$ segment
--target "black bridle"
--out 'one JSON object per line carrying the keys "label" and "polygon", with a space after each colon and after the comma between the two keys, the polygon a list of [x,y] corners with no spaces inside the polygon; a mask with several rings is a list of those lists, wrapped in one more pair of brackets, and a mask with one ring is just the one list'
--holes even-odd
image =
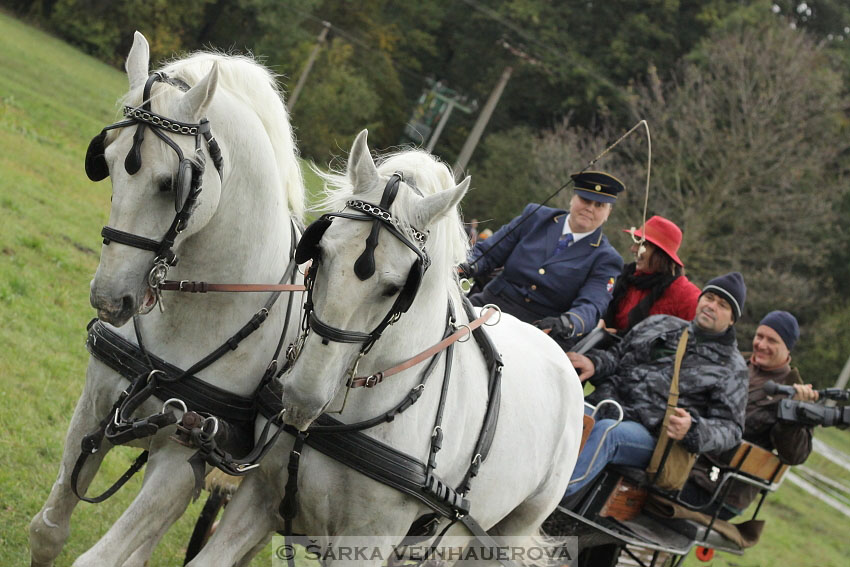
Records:
{"label": "black bridle", "polygon": [[[148,278],[148,285],[155,290],[166,277],[168,268],[177,264],[177,257],[173,250],[177,236],[185,229],[201,192],[205,161],[202,149],[202,139],[206,141],[211,158],[221,178],[223,161],[219,146],[212,134],[208,120],[204,118],[197,124],[184,123],[158,115],[151,110],[150,92],[156,82],[163,82],[186,92],[190,87],[179,79],[168,77],[164,72],[155,72],[147,79],[143,91],[143,102],[141,107],[124,106],[125,120],[105,127],[90,143],[86,153],[85,164],[86,173],[92,181],[99,181],[109,176],[109,170],[104,156],[106,135],[109,130],[137,125],[133,140],[133,144],[124,161],[125,170],[133,176],[142,166],[141,147],[147,127],[175,152],[179,161],[175,184],[173,188],[175,195],[175,217],[163,238],[158,241],[104,225],[101,233],[105,246],[113,242],[136,248],[155,253],[153,265]],[[180,147],[167,133],[195,137],[195,159],[187,159]]]}
{"label": "black bridle", "polygon": [[[404,177],[397,172],[391,176],[384,189],[380,203],[376,205],[359,200],[347,200],[346,207],[360,213],[337,212],[325,214],[307,227],[295,254],[296,262],[300,264],[312,259],[312,264],[304,279],[307,293],[302,324],[303,331],[290,358],[294,361],[310,330],[323,338],[323,344],[330,342],[361,344],[358,360],[367,353],[389,325],[393,324],[412,304],[430,260],[424,248],[428,233],[409,227],[401,229],[400,222],[388,211],[398,193],[399,186]],[[364,251],[355,263],[354,270],[359,279],[366,280],[375,273],[374,253],[381,227],[386,230],[415,253],[417,257],[410,269],[407,279],[390,309],[381,321],[371,332],[351,331],[331,326],[320,320],[315,312],[312,297],[313,286],[321,263],[321,255],[317,244],[336,217],[353,220],[373,222],[373,226],[366,240]]]}

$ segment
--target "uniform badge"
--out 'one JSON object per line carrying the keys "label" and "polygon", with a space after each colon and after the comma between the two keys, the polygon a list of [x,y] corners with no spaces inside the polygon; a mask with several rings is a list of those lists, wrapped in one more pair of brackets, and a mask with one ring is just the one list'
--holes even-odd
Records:
{"label": "uniform badge", "polygon": [[616,278],[610,277],[608,281],[606,288],[608,293],[612,293],[614,287],[615,279]]}

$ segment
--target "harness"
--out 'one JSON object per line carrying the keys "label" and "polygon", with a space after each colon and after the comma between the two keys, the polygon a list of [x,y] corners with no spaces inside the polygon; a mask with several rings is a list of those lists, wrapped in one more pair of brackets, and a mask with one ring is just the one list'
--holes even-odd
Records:
{"label": "harness", "polygon": [[[296,359],[308,333],[313,331],[323,339],[322,343],[335,342],[361,344],[360,351],[349,373],[346,387],[374,387],[385,378],[430,358],[416,386],[391,410],[371,419],[351,424],[343,424],[327,414],[321,415],[304,433],[285,426],[297,437],[288,461],[288,479],[278,511],[284,520],[283,536],[292,537],[292,523],[297,513],[297,483],[302,448],[305,444],[372,479],[392,487],[419,500],[440,516],[451,519],[439,537],[460,520],[483,545],[494,548],[499,545],[470,514],[470,504],[467,498],[472,482],[489,452],[495,432],[500,404],[501,357],[481,325],[497,310],[491,307],[477,320],[471,305],[464,297],[464,309],[471,324],[458,326],[452,304],[448,304],[443,341],[406,362],[386,371],[363,377],[356,377],[358,362],[372,347],[387,327],[397,321],[410,307],[430,261],[424,249],[427,234],[414,228],[404,229],[388,210],[398,192],[401,174],[393,174],[386,186],[379,206],[350,199],[345,206],[358,212],[338,212],[324,215],[306,229],[295,255],[297,262],[314,261],[305,279],[307,291],[302,334],[291,353],[289,364]],[[374,329],[367,333],[336,328],[321,321],[313,310],[312,289],[321,264],[318,242],[336,217],[373,223],[364,251],[355,263],[355,272],[362,281],[374,274],[374,250],[378,241],[379,229],[383,228],[417,254],[417,258],[412,265],[406,282],[389,311]],[[452,487],[436,473],[437,457],[443,442],[442,418],[450,381],[455,340],[471,333],[485,357],[489,372],[487,407],[471,460],[461,482]],[[418,400],[443,349],[446,353],[444,376],[427,463],[423,462],[365,434],[365,430],[394,419]],[[275,379],[260,392],[259,412],[268,418],[280,417],[282,410],[282,385]],[[430,527],[428,535],[436,528],[436,516],[432,515],[416,523]]]}
{"label": "harness", "polygon": [[[81,500],[94,503],[101,502],[113,494],[143,466],[149,451],[143,451],[127,471],[102,495],[90,498],[81,495],[77,489],[78,477],[88,458],[99,450],[104,438],[115,446],[155,435],[160,429],[178,423],[172,409],[178,408],[185,412],[175,440],[200,449],[190,460],[195,476],[195,495],[199,494],[207,463],[233,475],[240,475],[255,467],[280,432],[269,437],[269,425],[252,451],[253,425],[256,416],[255,397],[237,396],[198,379],[195,375],[238,347],[241,342],[262,326],[282,291],[298,291],[302,286],[295,286],[296,264],[291,260],[278,286],[254,286],[250,291],[273,291],[261,309],[223,344],[185,371],[147,352],[137,317],[133,317],[137,345],[131,343],[95,319],[88,326],[87,348],[93,356],[129,380],[130,384],[120,395],[96,429],[84,437],[71,477],[71,488]],[[105,245],[113,242],[154,252],[155,256],[148,280],[162,310],[161,289],[202,292],[215,285],[202,282],[166,282],[168,267],[176,265],[178,259],[172,248],[177,236],[186,226],[201,190],[204,162],[201,139],[205,140],[216,168],[221,176],[223,160],[217,143],[211,134],[209,122],[204,118],[197,124],[186,124],[152,113],[149,94],[154,83],[163,82],[185,91],[189,89],[187,84],[158,71],[145,82],[142,108],[124,107],[125,120],[106,127],[89,143],[85,163],[86,174],[95,182],[106,178],[109,172],[104,156],[104,141],[109,130],[137,125],[133,144],[124,162],[125,170],[133,176],[141,168],[141,145],[147,127],[176,152],[179,162],[175,186],[175,217],[162,241],[157,241],[106,226],[102,231]],[[274,354],[259,384],[267,383],[278,370],[278,360],[287,332],[294,299],[290,294],[283,329]],[[195,137],[196,160],[186,159],[180,147],[164,132]],[[141,418],[132,416],[151,397],[165,400],[159,413]],[[293,223],[290,257],[294,255],[297,230]]]}
{"label": "harness", "polygon": [[[91,354],[131,382],[96,429],[84,437],[70,483],[75,494],[84,501],[98,503],[112,495],[147,462],[148,451],[144,451],[114,485],[97,497],[83,497],[77,490],[78,477],[88,457],[98,451],[104,438],[116,445],[147,437],[178,421],[171,409],[178,406],[185,412],[174,439],[199,449],[189,461],[195,474],[195,496],[199,493],[207,463],[237,477],[256,467],[283,431],[296,437],[288,465],[289,477],[278,512],[284,517],[284,535],[292,536],[292,521],[297,513],[297,484],[301,451],[305,444],[375,480],[410,495],[450,521],[439,537],[460,520],[483,545],[495,548],[499,545],[470,515],[469,493],[472,482],[489,452],[498,419],[502,360],[482,326],[497,311],[493,306],[475,321],[471,304],[464,298],[464,310],[471,323],[458,326],[452,303],[448,303],[443,341],[405,362],[383,372],[357,377],[357,364],[383,334],[411,306],[430,261],[424,249],[427,233],[400,224],[389,211],[403,177],[395,173],[387,184],[379,205],[350,199],[345,207],[357,212],[327,213],[307,228],[284,275],[268,302],[224,344],[185,371],[146,351],[136,316],[134,320],[137,344],[128,341],[95,319],[89,324],[87,346]],[[293,301],[290,295],[284,328],[275,353],[253,397],[237,396],[199,380],[195,375],[226,354],[263,324],[281,291],[292,291],[295,286],[282,284],[289,279],[294,283],[296,265],[312,259],[313,264],[305,279],[307,294],[300,338],[287,350],[287,366],[296,359],[310,331],[322,337],[324,345],[331,341],[362,345],[345,386],[373,388],[386,378],[427,360],[418,384],[390,411],[351,425],[322,414],[305,433],[283,425],[282,389],[277,364],[286,334]],[[221,154],[205,118],[198,124],[185,124],[154,114],[150,108],[151,85],[161,81],[188,91],[187,84],[157,72],[145,83],[142,108],[125,107],[126,120],[106,127],[90,144],[86,156],[86,173],[95,182],[109,175],[103,153],[107,130],[137,125],[133,146],[125,160],[125,168],[132,176],[141,166],[140,146],[148,127],[177,153],[179,162],[175,195],[175,219],[160,242],[109,227],[103,227],[104,244],[114,242],[154,252],[155,258],[147,280],[162,308],[160,292],[165,289],[195,292],[220,291],[261,291],[257,287],[208,284],[204,282],[166,282],[167,270],[178,261],[172,249],[177,236],[185,227],[200,193],[204,164],[200,138],[206,141],[217,170],[222,173]],[[375,272],[374,253],[382,227],[417,255],[402,289],[386,316],[368,333],[335,328],[321,321],[314,311],[311,291],[322,260],[317,244],[336,217],[373,223],[364,251],[355,264],[355,274],[363,281]],[[470,334],[474,337],[485,358],[489,372],[487,408],[470,462],[460,484],[451,486],[436,474],[437,458],[443,442],[442,420],[449,386],[455,342]],[[446,356],[442,387],[427,463],[366,435],[363,431],[391,420],[417,402],[444,349]],[[160,130],[195,137],[197,161],[185,159],[178,145]],[[161,412],[141,419],[131,416],[151,396],[165,400]],[[258,412],[268,420],[257,442],[253,443],[252,425]],[[435,514],[414,523],[435,530]]]}

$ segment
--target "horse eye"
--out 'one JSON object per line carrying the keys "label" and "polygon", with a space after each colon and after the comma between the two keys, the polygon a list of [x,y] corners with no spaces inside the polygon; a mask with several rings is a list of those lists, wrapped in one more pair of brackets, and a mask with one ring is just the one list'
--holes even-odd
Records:
{"label": "horse eye", "polygon": [[398,286],[390,286],[386,288],[382,294],[385,297],[391,297],[395,295],[399,292],[401,288]]}
{"label": "horse eye", "polygon": [[171,178],[167,178],[160,181],[159,186],[159,192],[168,192],[172,191],[173,187]]}

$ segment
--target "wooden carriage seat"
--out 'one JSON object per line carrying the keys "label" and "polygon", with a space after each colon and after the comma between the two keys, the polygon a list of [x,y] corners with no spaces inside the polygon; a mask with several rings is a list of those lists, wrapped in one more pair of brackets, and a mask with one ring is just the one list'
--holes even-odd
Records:
{"label": "wooden carriage seat", "polygon": [[763,481],[770,486],[780,480],[789,466],[781,462],[778,456],[768,450],[743,440],[728,464],[731,469],[740,468],[739,472]]}
{"label": "wooden carriage seat", "polygon": [[590,415],[584,414],[583,419],[583,428],[580,446],[580,452],[583,450],[587,440],[595,423],[595,419]]}

